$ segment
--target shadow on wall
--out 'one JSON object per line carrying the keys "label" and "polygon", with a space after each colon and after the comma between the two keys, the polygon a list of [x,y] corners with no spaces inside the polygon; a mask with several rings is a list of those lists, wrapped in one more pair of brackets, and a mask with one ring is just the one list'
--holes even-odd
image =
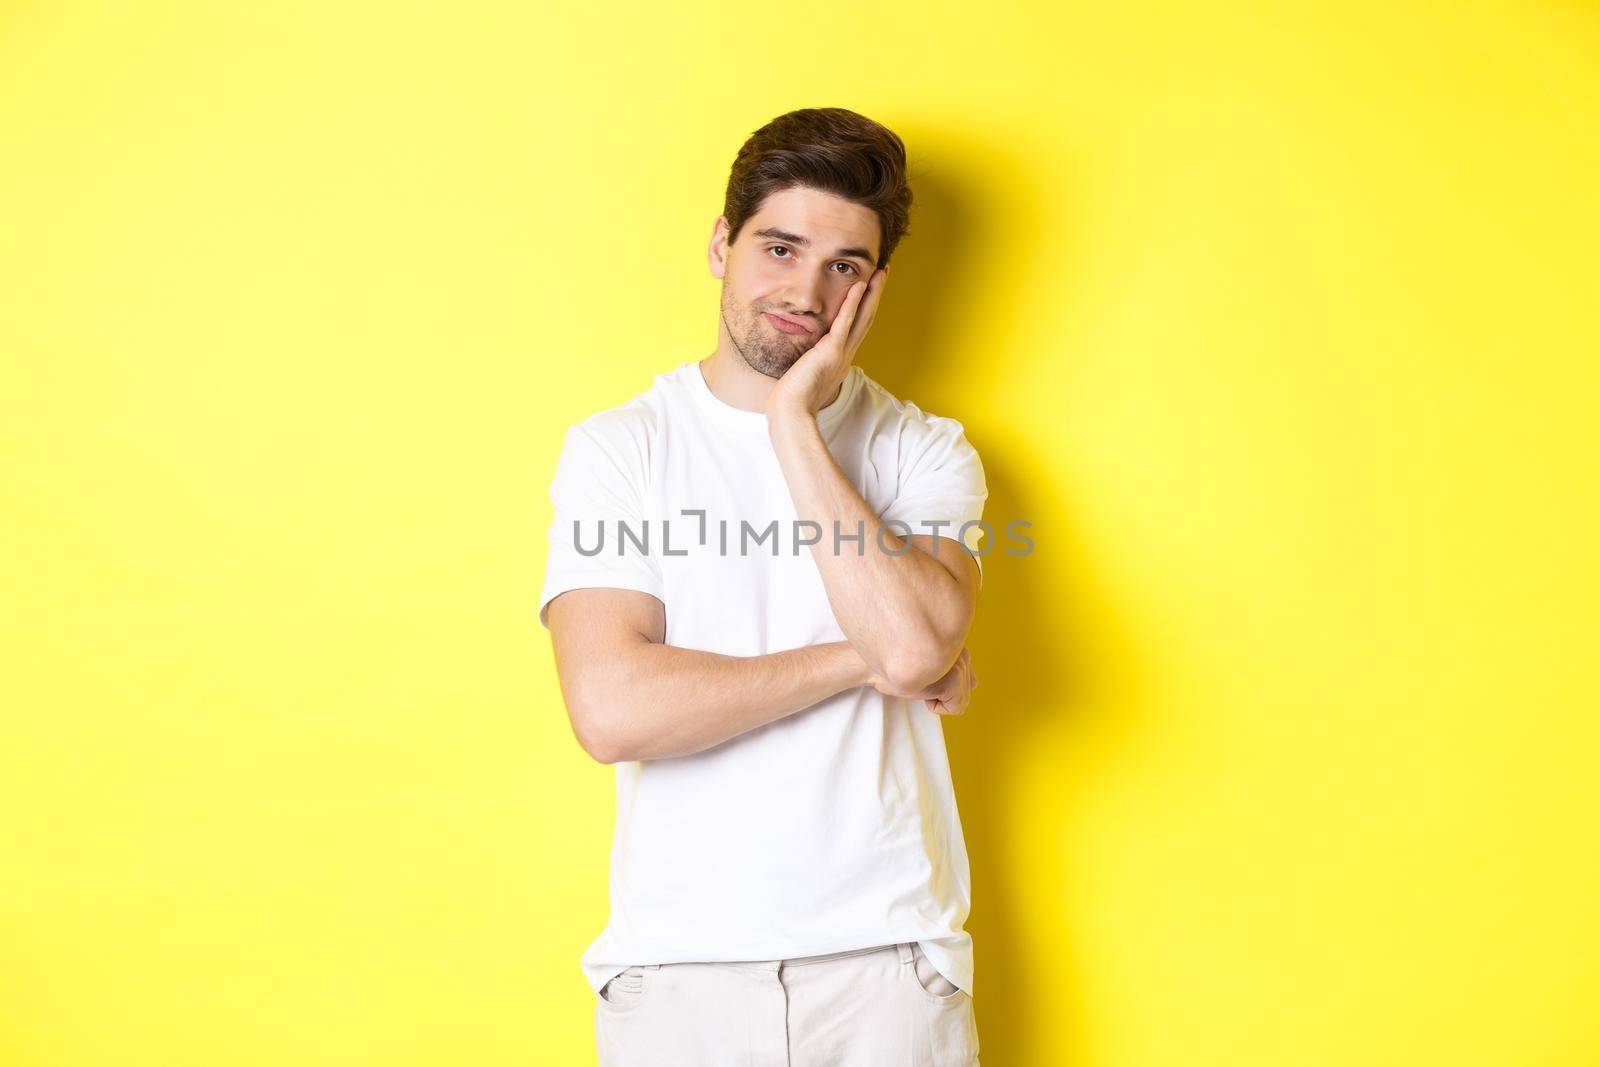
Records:
{"label": "shadow on wall", "polygon": [[[1094,722],[1096,712],[1133,703],[1105,694],[1089,650],[1131,656],[1124,634],[1104,632],[1119,614],[1096,586],[1094,560],[1085,558],[1072,527],[1071,486],[1039,481],[1044,465],[984,440],[983,427],[1005,417],[926,397],[957,397],[995,374],[1025,373],[1031,361],[1016,357],[1006,324],[1040,312],[1019,306],[963,307],[968,270],[991,270],[1001,262],[1014,277],[1031,271],[1031,243],[1000,229],[975,189],[962,188],[959,166],[954,158],[913,162],[913,233],[895,251],[893,285],[857,361],[893,395],[961,421],[983,459],[989,494],[984,517],[995,530],[994,549],[987,554],[977,619],[968,644],[980,682],[966,715],[943,720],[971,870],[974,908],[966,928],[974,935],[977,992],[974,1003],[985,1064],[1082,1063],[1087,1009],[1081,991],[1095,982],[1076,961],[1068,898],[1071,891],[1074,817],[1085,783],[1072,772],[1077,741],[1086,733],[1126,735],[1134,724]],[[1015,785],[1051,745],[1065,762],[1048,795],[1023,796]],[[1072,256],[1052,244],[1049,268],[1062,299],[1045,314],[1072,316]],[[956,335],[954,319],[988,316],[984,352],[957,351],[946,338]],[[1028,519],[1034,547],[1028,556],[1006,557],[1006,521]],[[1030,190],[1025,167],[1006,186],[1009,218],[1029,217],[1015,197]],[[1058,211],[1063,190],[1051,190],[1030,200]],[[1001,146],[985,145],[986,169],[993,173]],[[1049,926],[1039,926],[1040,908],[1049,908]]]}

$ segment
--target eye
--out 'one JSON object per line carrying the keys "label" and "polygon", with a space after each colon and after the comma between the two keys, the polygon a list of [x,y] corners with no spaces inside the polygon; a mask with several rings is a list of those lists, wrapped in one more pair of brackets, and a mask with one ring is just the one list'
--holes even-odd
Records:
{"label": "eye", "polygon": [[847,262],[841,261],[837,264],[847,267],[850,274],[859,274],[858,270],[851,264]]}
{"label": "eye", "polygon": [[[789,250],[786,246],[778,245],[770,246],[769,245],[768,252],[779,251],[788,252]],[[787,256],[786,256],[778,258],[792,258]]]}

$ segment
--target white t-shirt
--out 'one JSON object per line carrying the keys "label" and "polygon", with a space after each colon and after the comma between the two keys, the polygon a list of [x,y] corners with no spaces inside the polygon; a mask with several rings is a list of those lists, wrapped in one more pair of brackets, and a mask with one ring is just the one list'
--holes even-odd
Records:
{"label": "white t-shirt", "polygon": [[[973,988],[969,866],[939,717],[920,700],[891,698],[866,685],[848,690],[702,751],[676,758],[618,762],[608,925],[582,956],[581,967],[595,993],[626,966],[671,962],[775,960],[916,940],[939,972],[971,995]],[[832,612],[812,550],[832,551],[834,533],[799,523],[763,414],[732,407],[712,394],[695,360],[656,376],[649,391],[569,427],[550,489],[554,513],[539,615],[560,592],[588,586],[638,589],[664,602],[667,645],[751,657],[845,638]],[[828,451],[877,516],[907,523],[890,531],[956,537],[962,524],[979,520],[987,493],[981,462],[959,423],[898,400],[854,365],[835,400],[816,414]],[[870,528],[861,542],[842,540],[843,552],[879,551]],[[976,552],[983,536],[972,524],[961,539]]]}

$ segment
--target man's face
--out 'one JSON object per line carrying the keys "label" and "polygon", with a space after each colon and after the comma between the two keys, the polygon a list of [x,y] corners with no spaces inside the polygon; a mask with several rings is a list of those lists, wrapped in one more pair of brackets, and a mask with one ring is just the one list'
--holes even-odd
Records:
{"label": "man's face", "polygon": [[[871,209],[831,194],[804,187],[792,187],[770,195],[758,211],[747,220],[733,245],[726,245],[727,222],[719,217],[712,247],[713,272],[722,267],[721,311],[729,334],[748,366],[777,380],[826,333],[853,283],[869,279],[876,265],[881,237],[878,216]],[[797,321],[801,325],[789,330],[776,319]]]}

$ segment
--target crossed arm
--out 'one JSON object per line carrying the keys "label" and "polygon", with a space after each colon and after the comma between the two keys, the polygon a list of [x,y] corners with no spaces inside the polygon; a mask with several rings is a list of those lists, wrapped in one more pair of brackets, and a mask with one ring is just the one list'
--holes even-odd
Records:
{"label": "crossed arm", "polygon": [[930,709],[942,714],[961,714],[977,681],[965,649],[941,679],[915,691],[902,690],[874,673],[850,641],[828,642],[762,655],[739,657],[665,645],[665,607],[656,597],[635,590],[594,587],[569,590],[556,596],[546,608],[561,689],[575,735],[584,749],[600,763],[682,756],[707,749],[764,724],[809,707],[844,690],[870,685],[889,695],[925,700]]}
{"label": "crossed arm", "polygon": [[585,588],[564,592],[550,602],[548,613],[562,692],[578,741],[600,763],[672,757],[701,751],[754,728],[810,706],[841,691],[872,683],[872,674],[849,642],[822,643],[765,655],[737,657],[665,645],[665,610],[662,602],[649,594],[627,589]]}
{"label": "crossed arm", "polygon": [[[978,567],[957,541],[917,533],[903,539],[885,528],[830,456],[814,419],[798,415],[791,420],[774,416],[771,421],[774,444],[800,520],[817,522],[825,537],[811,548],[835,616],[847,639],[756,656],[731,656],[665,645],[665,607],[657,597],[631,589],[583,588],[562,592],[546,607],[562,692],[577,740],[601,763],[679,756],[701,751],[849,689],[869,684],[888,695],[923,699],[936,713],[961,714],[977,681],[964,645],[976,610]],[[862,550],[832,551],[834,523],[846,535],[863,529]]]}

